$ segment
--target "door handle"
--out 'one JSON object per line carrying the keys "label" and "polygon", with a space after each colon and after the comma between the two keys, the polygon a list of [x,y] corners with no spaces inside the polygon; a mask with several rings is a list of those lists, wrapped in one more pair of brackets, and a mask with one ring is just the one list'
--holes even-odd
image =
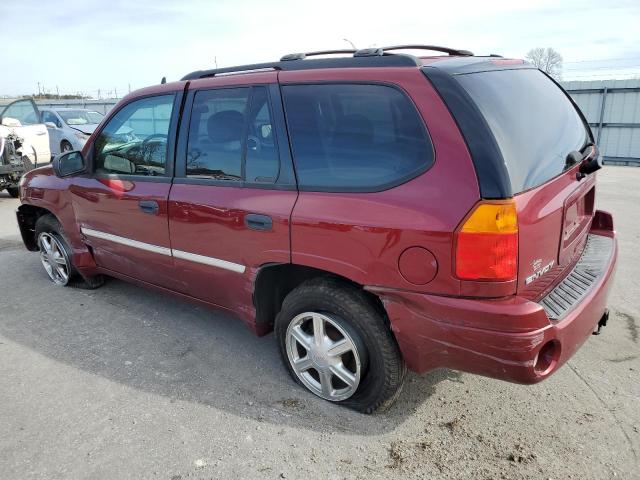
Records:
{"label": "door handle", "polygon": [[254,214],[247,214],[245,217],[245,225],[250,229],[260,231],[268,231],[272,230],[273,224],[272,218],[268,215]]}
{"label": "door handle", "polygon": [[41,136],[41,135],[45,135],[47,133],[46,129],[45,131],[40,131],[36,132],[36,135]]}
{"label": "door handle", "polygon": [[153,200],[142,200],[140,201],[139,202],[139,206],[140,210],[144,213],[155,215],[157,215],[159,211],[159,206],[157,202]]}

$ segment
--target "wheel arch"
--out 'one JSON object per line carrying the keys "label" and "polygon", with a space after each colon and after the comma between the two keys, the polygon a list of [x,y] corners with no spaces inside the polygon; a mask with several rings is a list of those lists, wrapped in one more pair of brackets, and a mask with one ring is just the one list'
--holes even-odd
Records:
{"label": "wheel arch", "polygon": [[261,267],[258,272],[254,281],[253,300],[256,312],[256,325],[272,325],[286,296],[297,287],[306,281],[320,277],[332,278],[348,286],[361,290],[366,297],[381,315],[388,327],[390,327],[389,319],[381,299],[375,294],[364,289],[362,285],[334,272],[298,264],[286,263],[288,264],[268,264]]}
{"label": "wheel arch", "polygon": [[27,249],[31,251],[38,251],[37,242],[35,236],[35,226],[38,219],[45,215],[51,215],[59,221],[55,215],[49,210],[45,208],[28,204],[23,204],[18,207],[16,214],[19,227],[22,239]]}
{"label": "wheel arch", "polygon": [[64,143],[70,144],[73,149],[73,144],[71,140],[70,140],[65,137],[63,137],[60,141],[59,148],[60,146],[60,152],[62,152],[62,147]]}

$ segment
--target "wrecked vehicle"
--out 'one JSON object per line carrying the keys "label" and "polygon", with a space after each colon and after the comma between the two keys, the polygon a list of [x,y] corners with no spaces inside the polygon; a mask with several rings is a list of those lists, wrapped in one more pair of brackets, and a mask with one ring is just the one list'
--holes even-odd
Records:
{"label": "wrecked vehicle", "polygon": [[0,190],[5,189],[12,197],[17,198],[19,195],[19,188],[18,184],[20,179],[25,172],[32,169],[33,165],[27,156],[22,154],[23,140],[14,133],[4,127],[0,126]]}
{"label": "wrecked vehicle", "polygon": [[11,196],[15,198],[19,197],[19,181],[23,174],[41,164],[50,162],[51,156],[49,145],[49,140],[47,128],[45,124],[40,123],[40,113],[32,99],[20,99],[6,106],[0,115],[0,190],[6,189]]}

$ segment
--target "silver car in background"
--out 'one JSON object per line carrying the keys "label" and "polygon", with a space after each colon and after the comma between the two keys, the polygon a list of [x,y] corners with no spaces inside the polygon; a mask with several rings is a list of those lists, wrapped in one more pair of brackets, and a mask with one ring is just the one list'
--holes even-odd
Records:
{"label": "silver car in background", "polygon": [[40,107],[42,121],[47,126],[49,133],[50,150],[53,155],[66,151],[81,150],[89,137],[97,127],[104,117],[101,113],[87,109],[73,108],[62,108]]}

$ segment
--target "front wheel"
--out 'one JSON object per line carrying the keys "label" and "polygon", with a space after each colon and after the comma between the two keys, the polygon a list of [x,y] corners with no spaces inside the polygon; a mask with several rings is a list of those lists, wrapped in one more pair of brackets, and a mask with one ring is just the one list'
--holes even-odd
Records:
{"label": "front wheel", "polygon": [[72,261],[71,250],[64,234],[62,227],[55,217],[51,215],[43,215],[37,221],[35,227],[36,240],[40,253],[41,262],[50,279],[57,285],[62,286],[69,286],[90,289],[96,288],[102,285],[104,280],[100,275],[90,278],[84,279],[76,270]]}
{"label": "front wheel", "polygon": [[406,368],[395,339],[385,321],[383,314],[363,291],[353,286],[331,278],[319,278],[305,282],[287,295],[275,323],[275,331],[283,361],[294,380],[319,397],[367,413],[388,408],[399,395],[406,373]]}

